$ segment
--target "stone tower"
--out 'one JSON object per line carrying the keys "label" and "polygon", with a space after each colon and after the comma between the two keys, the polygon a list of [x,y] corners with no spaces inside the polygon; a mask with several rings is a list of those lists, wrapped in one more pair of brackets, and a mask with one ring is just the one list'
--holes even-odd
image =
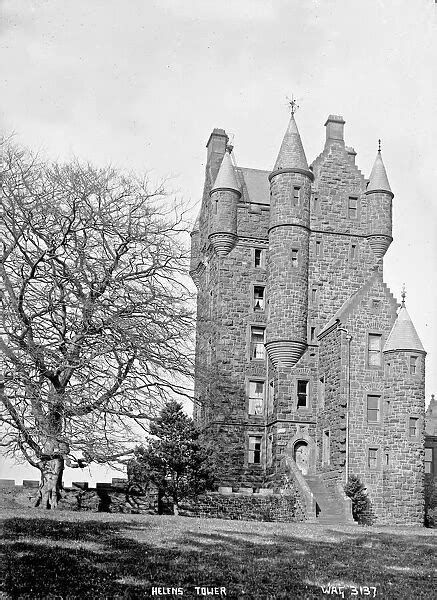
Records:
{"label": "stone tower", "polygon": [[[342,519],[350,510],[342,488],[349,474],[357,474],[368,488],[373,514],[378,522],[420,522],[422,512],[423,434],[410,438],[409,432],[422,430],[424,404],[424,352],[416,333],[404,347],[392,347],[400,328],[405,328],[406,307],[400,307],[383,280],[383,258],[392,240],[392,205],[393,197],[379,146],[369,180],[357,169],[355,150],[344,143],[344,118],[330,114],[326,122],[326,138],[323,150],[309,166],[293,113],[272,171],[236,166],[225,130],[214,128],[207,145],[207,162],[201,210],[192,233],[191,275],[198,288],[195,396],[195,417],[212,443],[221,485],[252,491],[267,486],[277,491],[292,486],[308,516]],[[404,491],[409,476],[412,490]]]}

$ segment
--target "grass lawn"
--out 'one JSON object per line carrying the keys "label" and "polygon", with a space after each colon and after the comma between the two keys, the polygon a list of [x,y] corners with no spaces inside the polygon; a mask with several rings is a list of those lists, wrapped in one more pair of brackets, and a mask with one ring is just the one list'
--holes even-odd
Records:
{"label": "grass lawn", "polygon": [[[48,598],[56,596],[63,599],[130,598],[176,598],[181,596],[152,596],[152,587],[182,587],[186,599],[206,597],[196,593],[195,586],[225,587],[227,599],[294,599],[343,597],[338,586],[344,586],[344,598],[420,599],[436,598],[435,557],[437,531],[424,529],[340,527],[323,527],[319,525],[194,519],[181,517],[108,514],[102,513],[47,512],[30,510],[5,510],[0,513],[2,537],[2,582],[0,598]],[[336,586],[329,594],[321,589],[329,585]],[[369,596],[363,585],[372,588]]]}

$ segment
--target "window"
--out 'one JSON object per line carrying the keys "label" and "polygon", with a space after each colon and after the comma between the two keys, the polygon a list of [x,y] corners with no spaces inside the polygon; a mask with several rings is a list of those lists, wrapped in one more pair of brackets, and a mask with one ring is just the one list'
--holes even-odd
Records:
{"label": "window", "polygon": [[385,467],[389,467],[390,465],[390,457],[388,452],[385,452],[384,455],[384,465]]}
{"label": "window", "polygon": [[316,240],[315,249],[316,258],[317,256],[318,258],[321,254],[321,252],[322,242],[320,240]]}
{"label": "window", "polygon": [[382,336],[379,334],[368,334],[368,366],[373,367],[380,367],[382,363],[381,360],[381,348]]}
{"label": "window", "polygon": [[261,450],[262,436],[249,436],[248,453],[248,463],[251,464],[257,465],[261,464]]}
{"label": "window", "polygon": [[300,187],[296,186],[294,186],[293,189],[293,205],[296,206],[298,205],[300,197]]}
{"label": "window", "polygon": [[386,417],[390,415],[391,405],[391,401],[389,400],[385,400],[384,405],[384,413]]}
{"label": "window", "polygon": [[296,249],[292,249],[291,252],[291,265],[293,268],[297,268],[298,266],[298,250]]}
{"label": "window", "polygon": [[352,219],[357,219],[358,215],[358,199],[355,197],[349,197],[348,204],[348,217]]}
{"label": "window", "polygon": [[416,356],[410,356],[410,373],[411,375],[415,375],[417,372],[417,365],[418,357]]}
{"label": "window", "polygon": [[432,473],[432,467],[433,449],[431,448],[425,448],[425,473],[429,473],[428,474]]}
{"label": "window", "polygon": [[250,415],[263,415],[264,393],[264,381],[249,381],[249,411],[248,411]]}
{"label": "window", "polygon": [[378,423],[380,420],[380,401],[381,397],[378,395],[367,395],[367,423]]}
{"label": "window", "polygon": [[379,299],[375,299],[375,298],[371,300],[371,307],[373,311],[378,311],[381,306],[381,300]]}
{"label": "window", "polygon": [[306,380],[297,380],[297,408],[304,408],[308,407],[308,394],[309,382]]}
{"label": "window", "polygon": [[265,327],[257,327],[253,326],[251,329],[251,346],[250,355],[251,359],[260,360],[264,360],[265,356],[265,349],[264,345],[265,339]]}
{"label": "window", "polygon": [[325,375],[322,375],[319,380],[319,402],[321,407],[323,407],[325,403]]}
{"label": "window", "polygon": [[317,302],[318,298],[318,289],[316,288],[312,288],[311,295],[312,302]]}
{"label": "window", "polygon": [[315,341],[316,329],[314,326],[311,326],[310,329],[310,341],[313,342]]}
{"label": "window", "polygon": [[376,469],[378,465],[378,449],[376,448],[369,448],[368,451],[368,465],[369,469]]}
{"label": "window", "polygon": [[314,213],[317,213],[319,208],[319,200],[317,195],[316,194],[313,198],[313,209]]}
{"label": "window", "polygon": [[391,364],[392,363],[388,362],[386,364],[386,374],[389,375],[391,374]]}
{"label": "window", "polygon": [[264,250],[259,248],[254,248],[254,267],[259,268],[263,268],[264,266]]}
{"label": "window", "polygon": [[265,309],[265,286],[254,286],[253,301],[254,312],[255,311],[264,311]]}
{"label": "window", "polygon": [[357,256],[357,248],[356,244],[351,244],[350,251],[350,258],[353,262],[356,258]]}
{"label": "window", "polygon": [[412,437],[418,437],[419,433],[419,418],[415,417],[410,417],[409,420],[409,436]]}
{"label": "window", "polygon": [[323,431],[322,440],[322,465],[329,465],[330,463],[330,432],[329,430],[325,430]]}

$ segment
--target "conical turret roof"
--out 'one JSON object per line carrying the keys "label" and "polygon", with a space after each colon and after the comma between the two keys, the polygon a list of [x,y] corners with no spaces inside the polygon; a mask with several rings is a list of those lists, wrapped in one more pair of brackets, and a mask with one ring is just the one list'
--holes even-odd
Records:
{"label": "conical turret roof", "polygon": [[233,164],[230,156],[230,152],[226,151],[223,158],[222,162],[215,181],[213,186],[211,190],[211,193],[217,190],[222,189],[226,189],[233,190],[241,194],[240,187],[237,180]]}
{"label": "conical turret roof", "polygon": [[384,346],[383,350],[384,352],[396,350],[410,350],[422,352],[426,352],[425,351],[416,330],[406,309],[403,302],[395,322]]}
{"label": "conical turret roof", "polygon": [[382,158],[380,149],[378,151],[371,173],[369,183],[367,188],[367,192],[374,191],[384,191],[392,193],[385,168]]}
{"label": "conical turret roof", "polygon": [[276,162],[273,171],[284,169],[299,169],[308,170],[308,165],[299,132],[295,121],[294,114],[291,114],[289,124],[284,136]]}

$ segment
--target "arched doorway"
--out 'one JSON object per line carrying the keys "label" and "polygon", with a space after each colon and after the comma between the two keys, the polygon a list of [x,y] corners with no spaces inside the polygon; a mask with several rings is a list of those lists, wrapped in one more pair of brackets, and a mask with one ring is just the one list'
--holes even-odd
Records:
{"label": "arched doorway", "polygon": [[309,454],[309,450],[307,442],[303,441],[298,441],[294,446],[293,457],[297,467],[301,471],[303,475],[307,475],[308,473]]}

